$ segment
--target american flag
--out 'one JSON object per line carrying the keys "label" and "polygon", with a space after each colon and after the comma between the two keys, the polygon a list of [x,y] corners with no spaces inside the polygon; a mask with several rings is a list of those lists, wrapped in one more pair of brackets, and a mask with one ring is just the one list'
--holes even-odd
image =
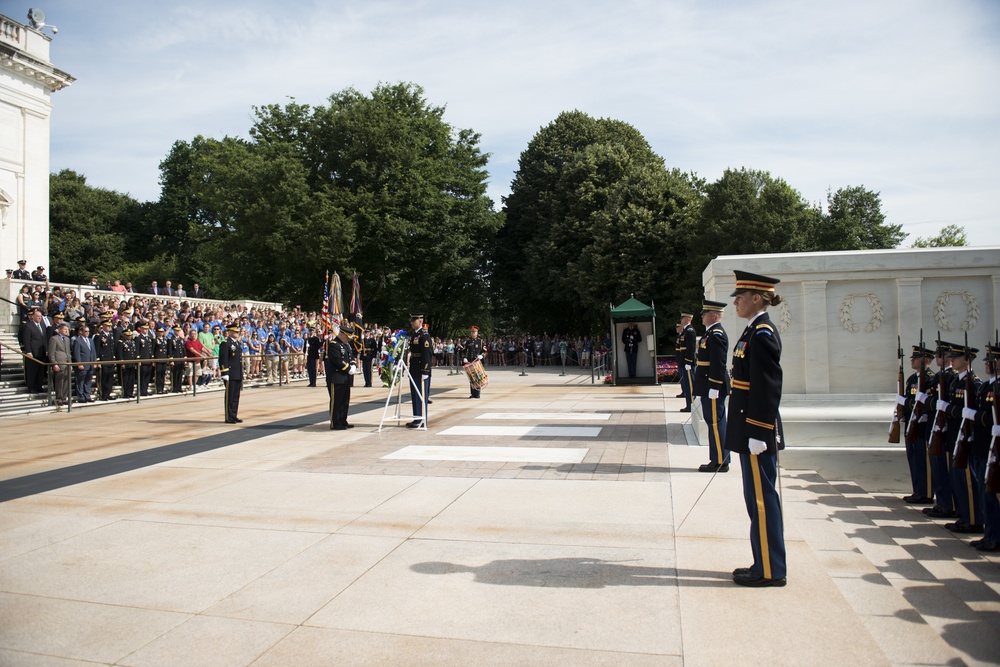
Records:
{"label": "american flag", "polygon": [[321,339],[325,339],[327,334],[327,330],[329,326],[329,274],[327,270],[324,285],[322,307],[322,330],[320,336]]}

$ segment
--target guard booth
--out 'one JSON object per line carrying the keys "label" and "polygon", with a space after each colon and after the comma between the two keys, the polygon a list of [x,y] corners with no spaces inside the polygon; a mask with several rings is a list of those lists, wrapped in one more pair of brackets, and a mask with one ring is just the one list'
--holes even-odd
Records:
{"label": "guard booth", "polygon": [[[618,306],[610,308],[610,320],[613,339],[614,361],[612,372],[612,385],[620,385],[658,384],[655,362],[656,352],[655,305],[647,305],[632,297]],[[639,345],[636,362],[636,376],[629,379],[622,335],[630,323],[634,323],[639,330],[642,338]]]}

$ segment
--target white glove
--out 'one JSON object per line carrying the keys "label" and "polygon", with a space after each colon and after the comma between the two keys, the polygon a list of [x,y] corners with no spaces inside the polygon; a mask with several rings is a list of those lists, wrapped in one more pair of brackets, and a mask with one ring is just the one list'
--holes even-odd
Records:
{"label": "white glove", "polygon": [[481,360],[483,359],[483,355],[482,354],[478,354],[480,355],[477,355],[477,360]]}
{"label": "white glove", "polygon": [[924,414],[918,419],[918,423],[926,423],[928,420],[928,414]]}
{"label": "white glove", "polygon": [[685,370],[691,371],[691,365],[689,364],[685,364]]}
{"label": "white glove", "polygon": [[429,379],[430,379],[430,375],[428,374],[427,375],[423,375],[422,374],[421,379],[425,381]]}
{"label": "white glove", "polygon": [[950,405],[948,401],[938,400],[936,406],[936,411],[943,411],[947,410]]}
{"label": "white glove", "polygon": [[904,396],[900,395],[897,394],[896,399],[896,403],[900,405],[904,405],[906,401],[906,399]]}
{"label": "white glove", "polygon": [[965,420],[974,421],[977,411],[971,408],[963,408],[962,413],[962,419]]}
{"label": "white glove", "polygon": [[749,438],[749,450],[752,455],[759,455],[767,450],[767,445],[764,441],[753,438]]}
{"label": "white glove", "polygon": [[719,390],[714,388],[708,390],[708,398],[712,400],[718,399],[719,395]]}
{"label": "white glove", "polygon": [[916,402],[921,403],[921,404],[925,403],[928,398],[927,394],[923,392],[918,392],[916,395]]}
{"label": "white glove", "polygon": [[468,364],[466,363],[470,363],[469,362],[467,358],[463,358],[463,363]]}
{"label": "white glove", "polygon": [[348,373],[350,375],[355,375],[357,372],[357,367],[354,363],[349,366]]}
{"label": "white glove", "polygon": [[993,425],[991,431],[992,438],[993,437],[1000,437],[1000,425]]}
{"label": "white glove", "polygon": [[221,378],[222,380],[227,381],[229,380],[229,376],[227,373],[226,375],[222,375]]}

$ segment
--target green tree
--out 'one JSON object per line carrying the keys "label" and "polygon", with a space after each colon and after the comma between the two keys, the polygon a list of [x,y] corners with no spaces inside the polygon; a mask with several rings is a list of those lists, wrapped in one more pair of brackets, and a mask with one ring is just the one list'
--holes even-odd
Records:
{"label": "green tree", "polygon": [[[579,111],[565,112],[537,133],[520,157],[510,196],[505,201],[506,222],[496,238],[494,277],[503,309],[525,328],[550,331],[589,330],[604,326],[609,302],[633,291],[647,300],[657,295],[641,293],[651,282],[645,279],[638,282],[632,267],[641,272],[653,252],[670,254],[669,227],[664,218],[671,181],[662,162],[635,128],[621,121],[593,118]],[[657,261],[670,262],[665,256]]]}
{"label": "green tree", "polygon": [[827,192],[827,213],[822,218],[809,243],[810,249],[825,251],[875,249],[887,249],[897,247],[907,236],[902,230],[901,225],[886,224],[881,208],[880,194],[867,190],[862,186],[841,188],[834,192]]}
{"label": "green tree", "polygon": [[120,278],[123,264],[128,258],[128,247],[125,239],[118,231],[123,228],[141,225],[141,208],[138,202],[127,195],[87,185],[86,177],[71,170],[65,169],[50,176],[50,275],[53,280],[80,283],[87,281],[92,274],[104,279]]}
{"label": "green tree", "polygon": [[956,247],[969,245],[965,228],[962,226],[954,224],[949,224],[942,228],[937,236],[926,238],[918,237],[911,247],[917,248],[938,247]]}

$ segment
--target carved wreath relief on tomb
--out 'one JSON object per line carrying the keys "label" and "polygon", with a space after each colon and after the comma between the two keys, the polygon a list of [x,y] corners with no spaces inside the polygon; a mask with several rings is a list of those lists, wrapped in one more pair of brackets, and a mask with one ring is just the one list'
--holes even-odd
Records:
{"label": "carved wreath relief on tomb", "polygon": [[876,331],[881,325],[884,319],[882,303],[874,293],[868,292],[863,293],[851,293],[846,295],[841,304],[839,314],[839,319],[846,330],[853,333],[858,333],[860,329],[859,325],[854,322],[852,318],[852,308],[855,298],[861,298],[866,299],[871,308],[872,316],[870,321],[864,327],[864,331],[868,333]]}
{"label": "carved wreath relief on tomb", "polygon": [[934,306],[934,316],[939,328],[945,331],[953,331],[956,326],[947,318],[946,308],[951,296],[961,296],[967,307],[967,319],[960,325],[960,330],[964,332],[972,331],[979,319],[980,309],[975,297],[967,291],[944,291],[938,296]]}
{"label": "carved wreath relief on tomb", "polygon": [[784,301],[778,305],[778,322],[777,326],[779,334],[785,334],[791,323],[792,318],[790,310],[786,302]]}

